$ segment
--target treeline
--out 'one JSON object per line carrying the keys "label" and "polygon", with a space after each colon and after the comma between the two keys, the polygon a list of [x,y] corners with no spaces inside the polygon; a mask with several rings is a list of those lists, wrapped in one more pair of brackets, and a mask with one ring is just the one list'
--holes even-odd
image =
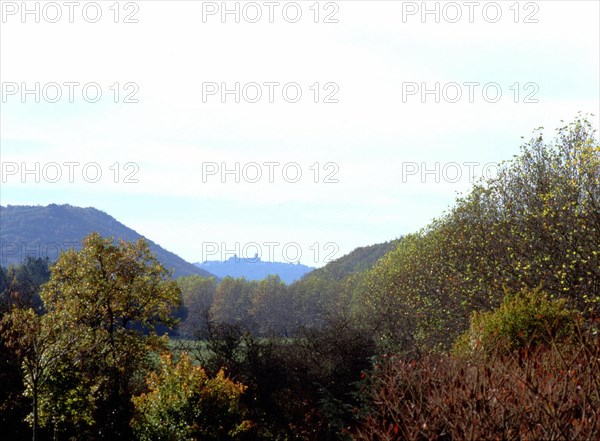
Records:
{"label": "treeline", "polygon": [[213,278],[205,278],[198,276],[181,277],[177,281],[182,291],[183,306],[177,316],[182,319],[178,334],[184,338],[205,337],[209,322],[235,325],[256,336],[266,337],[270,336],[289,337],[306,328],[320,328],[333,319],[350,316],[350,303],[347,297],[348,287],[356,274],[369,270],[383,255],[397,246],[398,240],[378,244],[358,248],[347,255],[305,275],[302,279],[289,285],[284,284],[278,276],[270,276],[260,281],[252,281],[241,278],[224,277],[220,282]]}
{"label": "treeline", "polygon": [[[301,384],[319,385],[309,392],[281,383],[276,390],[303,397],[313,419],[306,424],[293,420],[293,405],[282,400],[267,408],[272,416],[287,410],[288,418],[306,439],[356,438],[361,439],[592,439],[600,435],[600,422],[595,410],[600,404],[598,318],[598,296],[600,292],[600,147],[590,122],[581,118],[558,130],[557,137],[548,143],[537,130],[518,156],[502,165],[497,176],[480,182],[450,210],[421,231],[399,239],[373,267],[363,271],[341,273],[331,264],[286,289],[274,279],[262,282],[261,288],[229,279],[224,286],[245,285],[225,303],[242,309],[222,310],[220,299],[205,304],[203,319],[210,325],[197,335],[209,340],[209,357],[198,357],[205,364],[225,365],[232,376],[251,386],[247,392],[259,409],[261,391],[270,390],[257,379],[256,358],[244,348],[259,347],[254,336],[283,335],[294,337],[292,344],[269,340],[271,363]],[[314,358],[336,368],[350,394],[339,394],[333,381],[305,373],[314,372]],[[183,288],[185,305],[193,304],[194,290]],[[292,436],[280,424],[278,436]],[[263,298],[271,299],[273,309],[260,303]],[[267,321],[259,312],[274,312]],[[346,356],[357,364],[338,362]],[[297,359],[287,350],[303,354]],[[357,340],[365,351],[356,351]],[[310,428],[321,427],[309,437]],[[263,326],[255,327],[259,316]]]}
{"label": "treeline", "polygon": [[432,439],[597,439],[600,434],[600,341],[598,296],[600,292],[600,146],[590,122],[579,116],[547,142],[538,130],[516,158],[501,165],[498,176],[479,182],[446,213],[421,231],[380,247],[359,249],[353,256],[331,264],[286,287],[276,276],[258,282],[229,278],[218,280],[193,276],[173,281],[142,242],[116,244],[95,234],[87,238],[81,251],[64,252],[49,271],[45,262],[32,259],[1,273],[0,430],[15,439],[53,439],[223,440]]}
{"label": "treeline", "polygon": [[205,338],[208,334],[208,327],[213,323],[237,326],[244,331],[260,337],[290,337],[297,333],[299,329],[307,327],[321,327],[331,318],[340,314],[340,292],[337,280],[310,277],[288,286],[277,276],[270,276],[260,281],[251,281],[241,278],[226,277],[218,282],[213,278],[204,278],[197,276],[190,276],[176,280],[182,291],[183,307],[178,314],[183,319],[179,328],[179,335],[184,338]]}

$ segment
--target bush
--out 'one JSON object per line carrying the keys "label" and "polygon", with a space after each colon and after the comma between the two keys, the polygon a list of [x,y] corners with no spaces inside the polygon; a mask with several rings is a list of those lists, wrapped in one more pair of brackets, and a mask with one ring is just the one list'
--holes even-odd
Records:
{"label": "bush", "polygon": [[131,423],[135,433],[140,440],[167,440],[172,441],[237,439],[251,427],[251,423],[243,418],[239,404],[241,396],[245,389],[244,385],[229,380],[221,369],[214,378],[209,378],[204,370],[200,367],[193,366],[187,354],[183,352],[178,363],[174,364],[170,355],[166,355],[161,358],[161,372],[151,372],[147,378],[149,392],[133,398],[136,413]]}
{"label": "bush", "polygon": [[503,440],[529,439],[534,440],[584,440],[597,439],[600,432],[600,418],[597,411],[600,407],[600,340],[593,330],[583,330],[577,325],[572,335],[555,345],[555,340],[536,346],[529,345],[519,351],[475,359],[446,355],[436,356],[428,355],[415,360],[390,356],[382,360],[364,382],[367,399],[358,425],[353,434],[356,440]]}
{"label": "bush", "polygon": [[506,293],[505,297],[500,306],[496,310],[483,312],[476,312],[472,315],[470,329],[458,338],[454,347],[455,354],[473,354],[490,353],[494,351],[508,352],[527,346],[535,346],[552,338],[559,340],[564,338],[572,333],[577,319],[577,314],[567,308],[567,301],[563,299],[551,299],[540,287],[532,289],[525,289],[516,293]]}

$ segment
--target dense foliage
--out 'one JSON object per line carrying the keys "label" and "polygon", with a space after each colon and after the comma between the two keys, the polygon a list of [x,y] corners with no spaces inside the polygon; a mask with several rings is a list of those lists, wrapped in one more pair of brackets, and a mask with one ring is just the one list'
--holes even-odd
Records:
{"label": "dense foliage", "polygon": [[523,146],[521,155],[503,165],[497,177],[478,183],[466,197],[459,199],[452,210],[420,232],[403,238],[397,248],[383,257],[367,276],[367,286],[360,298],[360,311],[366,323],[377,323],[376,331],[384,341],[394,341],[403,350],[448,349],[456,337],[468,327],[472,310],[488,310],[501,304],[505,288],[515,291],[539,286],[551,296],[567,299],[571,305],[590,315],[597,315],[600,283],[600,145],[595,137],[596,133],[585,119],[578,120],[558,130],[558,137],[547,144],[539,133]]}
{"label": "dense foliage", "polygon": [[234,440],[250,428],[250,422],[243,419],[239,405],[240,397],[246,387],[226,378],[222,369],[213,378],[209,378],[201,367],[193,366],[187,354],[183,353],[175,364],[170,354],[164,355],[161,359],[161,367],[159,372],[151,372],[147,379],[149,391],[132,399],[135,406],[135,415],[131,423],[138,438],[143,441],[161,440],[184,441],[191,439],[214,440],[229,439]]}
{"label": "dense foliage", "polygon": [[4,316],[2,330],[3,340],[21,362],[25,391],[32,401],[31,421],[36,439],[39,427],[50,426],[55,433],[62,431],[96,439],[130,439],[131,395],[140,389],[139,375],[146,371],[151,363],[150,352],[166,348],[166,340],[157,336],[153,327],[158,324],[172,324],[171,311],[179,302],[180,291],[165,269],[158,263],[145,242],[113,244],[112,240],[93,234],[85,239],[81,251],[70,250],[62,254],[52,267],[50,280],[42,286],[41,293],[45,314],[39,315],[31,308],[12,307]]}
{"label": "dense foliage", "polygon": [[517,351],[488,358],[468,359],[446,355],[429,355],[415,359],[393,356],[381,359],[363,385],[366,404],[359,424],[353,434],[355,440],[425,440],[433,439],[456,440],[586,440],[597,439],[600,432],[600,419],[597,412],[600,407],[600,340],[596,333],[580,327],[566,342],[550,339],[546,345],[526,346]]}
{"label": "dense foliage", "polygon": [[572,334],[575,325],[578,317],[566,307],[567,299],[550,299],[548,295],[539,288],[531,290],[526,289],[517,293],[506,293],[501,305],[493,311],[482,311],[473,313],[469,330],[456,340],[455,351],[459,354],[468,354],[480,356],[494,352],[510,352],[516,349],[535,346],[553,340],[557,341]]}

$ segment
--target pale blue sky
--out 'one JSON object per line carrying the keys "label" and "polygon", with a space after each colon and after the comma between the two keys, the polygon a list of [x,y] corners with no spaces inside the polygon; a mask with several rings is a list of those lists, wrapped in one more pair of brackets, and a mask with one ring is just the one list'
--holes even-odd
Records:
{"label": "pale blue sky", "polygon": [[[0,74],[4,93],[12,83],[99,83],[104,95],[98,103],[87,103],[77,92],[73,104],[66,97],[57,103],[22,101],[20,95],[3,95],[0,115],[2,168],[0,204],[66,203],[99,208],[189,261],[203,260],[203,245],[212,241],[230,250],[248,243],[299,243],[304,264],[321,266],[326,243],[336,243],[336,258],[358,246],[389,240],[419,229],[452,204],[456,192],[469,189],[467,176],[455,183],[429,176],[402,176],[403,163],[436,164],[475,162],[482,164],[509,159],[535,127],[544,126],[549,134],[565,120],[570,120],[580,111],[598,114],[600,107],[600,13],[598,1],[544,1],[519,3],[519,22],[514,24],[514,2],[498,2],[503,16],[494,24],[476,12],[472,24],[466,18],[456,23],[434,22],[431,15],[424,24],[418,15],[403,18],[402,9],[422,2],[336,1],[338,23],[313,23],[313,2],[299,2],[304,17],[293,25],[275,13],[274,23],[224,23],[215,15],[202,20],[202,10],[209,2],[137,1],[136,23],[113,23],[112,2],[102,3],[103,19],[91,24],[75,13],[73,24],[64,19],[56,23],[22,21],[19,14],[8,15],[5,5],[0,26]],[[215,97],[202,100],[202,82],[299,83],[304,98],[294,105],[278,97],[274,103],[221,102]],[[214,175],[202,180],[202,163],[268,162],[299,163],[304,177],[292,184],[276,174],[275,182],[223,183]],[[403,83],[498,83],[503,95],[497,103],[485,102],[478,87],[473,104],[465,97],[457,103],[421,103],[418,95],[403,98]],[[37,162],[42,166],[55,161],[65,173],[64,162],[98,163],[104,175],[97,183],[88,183],[76,172],[74,181],[35,182],[35,175],[7,174],[11,164],[33,166]],[[311,84],[337,83],[337,104],[314,103]],[[338,183],[313,183],[312,164],[336,163]],[[123,90],[125,82],[136,83],[138,103],[114,103],[111,84],[120,82],[120,102],[131,89]],[[126,162],[135,164],[138,183],[124,183]],[[524,103],[525,83],[535,83],[535,103]],[[321,2],[320,22],[333,7]],[[517,103],[510,88],[517,82],[521,89]],[[538,23],[523,23],[524,17],[533,11]],[[118,183],[113,182],[115,162],[121,167]],[[321,250],[318,260],[314,255],[315,242]],[[441,11],[449,2],[438,2]]]}

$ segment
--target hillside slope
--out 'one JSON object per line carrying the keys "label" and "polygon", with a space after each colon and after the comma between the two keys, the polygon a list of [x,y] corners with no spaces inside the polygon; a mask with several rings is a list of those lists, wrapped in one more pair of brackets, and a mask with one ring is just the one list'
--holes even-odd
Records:
{"label": "hillside slope", "polygon": [[[47,206],[0,206],[0,265],[7,266],[20,263],[26,256],[47,257],[54,261],[59,253],[71,247],[79,248],[82,239],[92,232],[97,232],[103,236],[130,241],[135,241],[143,236],[119,222],[111,216],[94,208],[83,208],[66,205],[51,204]],[[172,271],[175,277],[197,274],[206,277],[214,275],[187,262],[175,254],[168,251],[146,238],[152,251],[163,265]]]}
{"label": "hillside slope", "polygon": [[362,272],[371,268],[382,256],[396,247],[399,240],[394,240],[386,242],[357,248],[345,255],[328,263],[328,264],[309,273],[304,277],[330,277],[336,280],[340,280],[349,274]]}

